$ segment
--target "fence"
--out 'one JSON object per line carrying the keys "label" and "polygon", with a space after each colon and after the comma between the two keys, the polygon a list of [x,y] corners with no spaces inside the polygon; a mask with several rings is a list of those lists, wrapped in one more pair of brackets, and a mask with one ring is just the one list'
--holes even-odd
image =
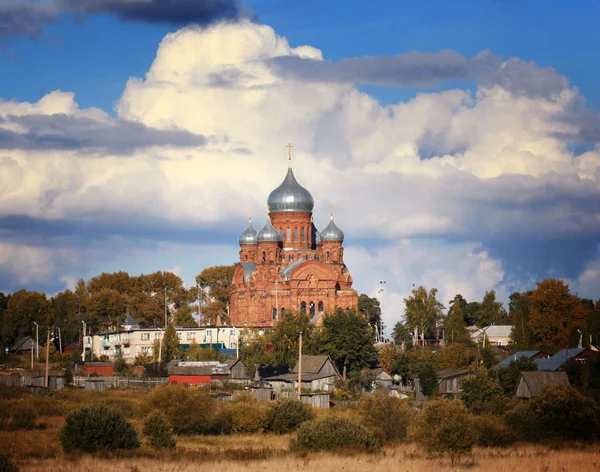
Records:
{"label": "fence", "polygon": [[[329,408],[330,404],[329,393],[303,393],[300,398],[302,402],[306,403],[314,407],[319,408]],[[283,391],[278,394],[278,398],[293,399],[297,399],[297,393],[287,391]]]}
{"label": "fence", "polygon": [[[86,384],[90,381],[103,381],[103,388],[136,387],[155,387],[169,383],[169,377],[149,378],[121,377],[119,376],[99,376],[95,377],[75,376],[73,378],[73,385],[77,387],[84,387],[87,389],[93,389]],[[94,389],[100,389],[98,386]]]}
{"label": "fence", "polygon": [[[29,372],[18,375],[4,376],[0,376],[0,384],[12,387],[29,387],[27,386],[45,387],[45,375],[40,375],[34,371],[33,373]],[[64,377],[61,377],[52,375],[48,377],[49,387],[53,389],[61,389],[65,387]]]}

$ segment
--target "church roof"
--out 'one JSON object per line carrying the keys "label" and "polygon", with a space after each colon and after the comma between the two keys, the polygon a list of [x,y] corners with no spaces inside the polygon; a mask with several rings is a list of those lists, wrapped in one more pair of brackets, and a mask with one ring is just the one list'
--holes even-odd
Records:
{"label": "church roof", "polygon": [[242,262],[240,263],[244,271],[246,279],[249,279],[251,275],[256,269],[256,262]]}
{"label": "church roof", "polygon": [[274,228],[269,217],[268,216],[265,224],[259,231],[257,235],[257,242],[281,242],[282,240],[280,233]]}
{"label": "church roof", "polygon": [[257,232],[254,230],[250,217],[249,220],[248,227],[240,235],[238,240],[240,245],[245,244],[257,244]]}
{"label": "church roof", "polygon": [[344,241],[344,234],[336,225],[333,220],[333,214],[330,221],[328,225],[324,230],[320,232],[320,236],[321,240],[326,241]]}
{"label": "church roof", "polygon": [[307,259],[298,259],[298,260],[287,266],[281,270],[281,275],[286,279],[284,280],[289,280],[289,278],[293,270],[308,261]]}
{"label": "church roof", "polygon": [[314,200],[310,192],[300,185],[295,178],[291,167],[290,167],[284,180],[281,185],[271,192],[268,198],[268,204],[271,212],[311,212],[314,206]]}

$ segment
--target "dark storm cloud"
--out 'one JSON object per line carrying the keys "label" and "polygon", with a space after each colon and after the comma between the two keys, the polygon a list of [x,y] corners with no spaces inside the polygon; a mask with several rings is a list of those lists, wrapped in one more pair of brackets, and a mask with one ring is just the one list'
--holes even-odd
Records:
{"label": "dark storm cloud", "polygon": [[18,36],[27,36],[33,38],[39,38],[44,36],[44,25],[58,20],[55,13],[47,4],[32,3],[27,0],[3,0],[0,4],[0,39]]}
{"label": "dark storm cloud", "polygon": [[192,23],[207,24],[217,20],[226,19],[236,19],[245,14],[244,10],[237,0],[59,0],[58,5],[62,10],[89,14],[96,14],[100,13],[113,14],[123,21],[136,21],[161,24],[183,25]]}
{"label": "dark storm cloud", "polygon": [[[0,119],[0,149],[55,150],[74,150],[116,152],[130,152],[136,149],[157,146],[172,146],[181,147],[202,146],[206,144],[206,140],[204,136],[181,130],[160,130],[148,127],[142,124],[121,119],[106,121],[100,121],[82,117],[71,116],[63,114],[47,115],[33,115],[19,116],[9,115]],[[15,126],[26,131],[20,132],[14,130]],[[7,125],[11,125],[9,130]]]}

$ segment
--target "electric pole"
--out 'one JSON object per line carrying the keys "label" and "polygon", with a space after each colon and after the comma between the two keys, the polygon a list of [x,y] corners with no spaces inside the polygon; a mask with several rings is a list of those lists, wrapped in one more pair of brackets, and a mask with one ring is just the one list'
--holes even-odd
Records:
{"label": "electric pole", "polygon": [[297,392],[299,402],[301,400],[302,374],[302,332],[300,332],[299,335],[299,349],[298,370],[298,381]]}

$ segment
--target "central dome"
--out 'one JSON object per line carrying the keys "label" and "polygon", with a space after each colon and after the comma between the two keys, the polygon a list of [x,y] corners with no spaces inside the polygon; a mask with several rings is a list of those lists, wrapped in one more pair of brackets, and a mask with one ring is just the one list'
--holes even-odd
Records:
{"label": "central dome", "polygon": [[295,179],[292,169],[290,167],[282,184],[270,193],[267,203],[271,212],[311,212],[314,206],[314,200],[310,192],[301,186]]}

